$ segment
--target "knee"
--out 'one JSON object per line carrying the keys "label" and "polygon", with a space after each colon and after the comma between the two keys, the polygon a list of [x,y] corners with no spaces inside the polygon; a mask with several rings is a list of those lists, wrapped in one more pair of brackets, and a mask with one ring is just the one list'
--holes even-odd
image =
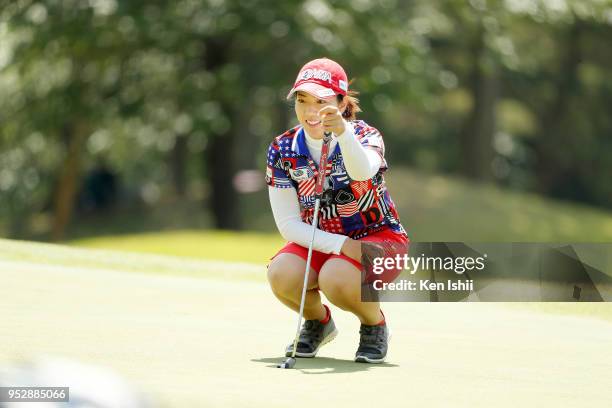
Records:
{"label": "knee", "polygon": [[327,271],[323,270],[319,276],[319,286],[321,290],[330,301],[340,301],[345,298],[349,296],[349,291],[347,287],[347,282],[342,280],[340,276],[334,274],[333,271]]}
{"label": "knee", "polygon": [[281,262],[272,261],[270,265],[268,266],[267,277],[271,288],[274,293],[281,296],[291,294],[295,292],[296,282],[294,282],[293,273],[287,269],[287,265],[285,265]]}

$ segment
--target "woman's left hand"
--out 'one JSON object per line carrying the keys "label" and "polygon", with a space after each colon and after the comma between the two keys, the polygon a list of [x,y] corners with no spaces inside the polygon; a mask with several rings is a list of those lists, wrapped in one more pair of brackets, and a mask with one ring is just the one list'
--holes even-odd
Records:
{"label": "woman's left hand", "polygon": [[341,112],[338,107],[329,105],[325,107],[320,110],[318,114],[322,118],[322,122],[323,128],[325,132],[331,132],[338,136],[344,133],[346,127],[346,123],[343,117]]}

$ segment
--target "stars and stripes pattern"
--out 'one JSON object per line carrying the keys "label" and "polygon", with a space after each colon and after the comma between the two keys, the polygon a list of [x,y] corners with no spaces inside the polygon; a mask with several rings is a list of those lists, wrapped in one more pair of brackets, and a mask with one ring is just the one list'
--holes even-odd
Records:
{"label": "stars and stripes pattern", "polygon": [[[274,142],[270,144],[268,151],[267,158],[266,181],[267,184],[278,188],[291,188],[293,186],[289,178],[287,178],[286,173],[282,167],[281,157],[280,153],[281,147],[278,142],[278,138],[276,138]],[[287,147],[287,143],[282,143],[283,147]]]}
{"label": "stars and stripes pattern", "polygon": [[338,154],[333,160],[331,164],[330,176],[334,178],[332,179],[339,185],[348,185],[351,181],[345,169],[341,159],[342,155]]}
{"label": "stars and stripes pattern", "polygon": [[365,211],[373,205],[375,200],[374,194],[374,190],[368,190],[358,199],[357,203],[359,211]]}
{"label": "stars and stripes pattern", "polygon": [[338,217],[337,207],[336,204],[332,203],[329,205],[321,208],[320,212],[321,214],[321,218],[325,219],[329,219],[333,218]]}
{"label": "stars and stripes pattern", "polygon": [[345,233],[342,223],[339,217],[329,219],[320,219],[319,226],[322,230],[332,233],[336,233],[343,234]]}
{"label": "stars and stripes pattern", "polygon": [[302,180],[298,182],[298,194],[301,196],[310,196],[315,194],[315,179],[316,178],[312,177],[305,180]]}
{"label": "stars and stripes pattern", "polygon": [[359,211],[358,204],[356,201],[352,201],[346,204],[337,204],[337,208],[338,212],[341,217],[349,217],[355,214]]}
{"label": "stars and stripes pattern", "polygon": [[368,191],[370,190],[370,184],[369,180],[365,180],[367,181],[359,181],[351,183],[351,187],[354,192],[356,192],[358,197],[362,196],[363,195]]}
{"label": "stars and stripes pattern", "polygon": [[301,217],[302,221],[308,224],[312,225],[312,224],[314,217],[314,209],[312,208],[306,208],[301,211]]}
{"label": "stars and stripes pattern", "polygon": [[267,160],[267,164],[270,168],[271,167],[275,166],[277,160],[279,160],[278,152],[279,148],[277,144],[274,141],[269,147],[268,151]]}
{"label": "stars and stripes pattern", "polygon": [[391,212],[388,205],[386,201],[381,197],[377,202],[380,209],[381,209],[382,213],[384,216],[388,216],[391,215]]}
{"label": "stars and stripes pattern", "polygon": [[[357,140],[367,148],[377,151],[383,159],[379,172],[371,180],[359,181],[352,180],[348,174],[340,150],[335,148],[325,167],[326,178],[324,188],[326,199],[322,201],[318,227],[325,231],[351,236],[357,234],[362,237],[386,227],[398,232],[406,234],[398,220],[396,208],[387,191],[382,174],[388,167],[384,159],[384,144],[380,132],[362,121],[352,121]],[[313,220],[313,212],[315,200],[316,177],[319,171],[305,145],[304,134],[299,125],[276,137],[268,148],[266,175],[266,181],[269,186],[281,188],[295,188],[300,205],[302,221],[311,224]],[[312,177],[304,178],[304,173],[296,171],[306,168]],[[372,213],[382,214],[373,221]]]}

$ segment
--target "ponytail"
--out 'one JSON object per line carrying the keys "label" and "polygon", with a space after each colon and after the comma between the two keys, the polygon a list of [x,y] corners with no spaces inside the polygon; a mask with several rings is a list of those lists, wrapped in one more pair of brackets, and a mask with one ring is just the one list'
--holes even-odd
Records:
{"label": "ponytail", "polygon": [[337,95],[338,105],[344,101],[346,102],[346,106],[342,114],[343,118],[347,120],[356,120],[356,114],[362,111],[359,105],[359,99],[355,96],[359,93],[356,91],[351,91],[348,91],[346,96],[341,95]]}

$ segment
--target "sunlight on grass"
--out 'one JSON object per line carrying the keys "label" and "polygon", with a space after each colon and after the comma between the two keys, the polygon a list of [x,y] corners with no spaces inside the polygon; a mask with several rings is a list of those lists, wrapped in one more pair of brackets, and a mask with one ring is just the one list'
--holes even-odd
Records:
{"label": "sunlight on grass", "polygon": [[203,259],[264,264],[285,244],[279,234],[271,233],[252,233],[217,231],[209,230],[205,231],[169,231],[129,235],[104,236],[75,240],[68,243],[79,247],[96,248],[189,257]]}
{"label": "sunlight on grass", "polygon": [[[144,273],[261,282],[265,282],[265,265],[270,254],[274,254],[282,242],[276,234],[235,233],[212,231],[176,231],[156,234],[147,234],[127,236],[104,237],[74,241],[74,245],[97,249],[92,251],[59,245],[7,240],[0,240],[0,260],[49,265],[55,268],[82,268],[84,273],[88,268],[109,271],[117,270]],[[530,312],[602,319],[612,322],[612,303],[575,303],[537,302],[519,303],[504,302],[494,304],[502,307],[523,310]],[[132,252],[164,254],[187,257],[182,259],[140,255]],[[196,261],[189,259],[205,258],[210,261],[216,259],[222,262]],[[235,262],[248,262],[253,264],[240,264]]]}
{"label": "sunlight on grass", "polygon": [[504,306],[518,309],[570,316],[583,317],[589,317],[603,319],[612,322],[612,303],[604,302],[567,303],[551,302],[529,302],[527,303],[504,303]]}

